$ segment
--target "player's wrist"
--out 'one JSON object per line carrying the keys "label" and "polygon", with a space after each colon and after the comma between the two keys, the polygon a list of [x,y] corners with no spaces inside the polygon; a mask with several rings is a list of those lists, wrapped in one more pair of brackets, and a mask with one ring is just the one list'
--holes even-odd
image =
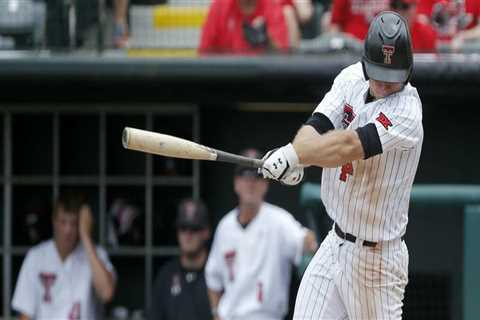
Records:
{"label": "player's wrist", "polygon": [[211,310],[211,312],[213,319],[219,319],[219,316],[217,307],[212,307]]}
{"label": "player's wrist", "polygon": [[290,166],[290,168],[294,168],[298,166],[299,164],[299,158],[291,142],[283,147],[282,148],[283,153]]}

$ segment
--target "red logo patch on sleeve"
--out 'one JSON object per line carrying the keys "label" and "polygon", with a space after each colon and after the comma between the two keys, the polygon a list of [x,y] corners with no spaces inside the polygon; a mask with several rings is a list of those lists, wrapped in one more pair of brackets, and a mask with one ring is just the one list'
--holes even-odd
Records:
{"label": "red logo patch on sleeve", "polygon": [[388,129],[388,128],[392,126],[392,122],[388,119],[386,115],[381,112],[380,112],[379,116],[375,119],[380,122],[387,131]]}

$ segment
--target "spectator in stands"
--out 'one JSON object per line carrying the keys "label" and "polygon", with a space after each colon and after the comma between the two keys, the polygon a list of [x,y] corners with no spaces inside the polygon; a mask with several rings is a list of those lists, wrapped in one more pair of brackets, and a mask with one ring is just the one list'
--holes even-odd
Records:
{"label": "spectator in stands", "polygon": [[199,49],[199,54],[245,54],[249,55],[270,52],[287,52],[292,46],[289,36],[293,32],[289,32],[284,11],[284,4],[273,0],[213,0],[211,4],[207,18],[203,27]]}
{"label": "spectator in stands", "polygon": [[212,318],[207,293],[204,274],[204,268],[208,255],[207,243],[210,237],[210,229],[205,205],[200,201],[185,199],[180,203],[177,215],[176,225],[177,229],[177,238],[180,251],[180,255],[169,262],[161,269],[156,278],[153,290],[152,306],[147,318],[151,320],[203,320]]}
{"label": "spectator in stands", "polygon": [[417,9],[418,15],[422,22],[431,22],[437,32],[440,44],[444,47],[450,48],[454,51],[459,51],[468,45],[479,45],[471,40],[480,40],[480,34],[479,20],[480,12],[480,0],[467,0],[463,1],[457,0],[420,0]]}
{"label": "spectator in stands", "polygon": [[114,18],[113,39],[113,43],[115,48],[124,48],[128,46],[129,33],[128,20],[128,10],[129,0],[114,0]]}
{"label": "spectator in stands", "polygon": [[[239,200],[238,206],[224,216],[218,225],[206,268],[206,278],[211,306],[214,319],[247,319],[264,320],[283,319],[288,310],[288,302],[292,265],[300,263],[303,253],[317,250],[317,242],[313,232],[301,226],[288,211],[263,201],[268,189],[268,181],[259,176],[256,169],[245,167],[236,167],[234,179],[234,188]],[[249,149],[241,154],[257,158],[261,155],[257,150]]]}
{"label": "spectator in stands", "polygon": [[283,11],[289,33],[289,40],[292,48],[298,48],[301,38],[301,32],[300,27],[308,23],[312,19],[314,12],[314,8],[311,0],[283,0]]}
{"label": "spectator in stands", "polygon": [[429,22],[425,23],[420,22],[417,18],[416,9],[416,0],[391,0],[390,2],[391,10],[396,12],[403,16],[407,21],[409,25],[412,41],[413,48],[415,52],[436,52],[436,45],[437,37],[436,32],[432,25]]}
{"label": "spectator in stands", "polygon": [[19,312],[21,320],[34,319],[97,319],[96,301],[99,300],[104,303],[111,301],[115,290],[115,283],[114,270],[105,250],[94,245],[92,238],[93,219],[90,207],[82,201],[80,197],[72,194],[61,195],[57,202],[52,216],[53,230],[53,239],[43,242],[29,250],[23,262],[17,282],[12,303],[12,308]]}
{"label": "spectator in stands", "polygon": [[383,0],[333,0],[331,10],[330,25],[327,31],[336,33],[340,32],[350,36],[352,36],[359,40],[363,41],[366,36],[370,22],[376,14],[387,9],[389,5],[387,1]]}

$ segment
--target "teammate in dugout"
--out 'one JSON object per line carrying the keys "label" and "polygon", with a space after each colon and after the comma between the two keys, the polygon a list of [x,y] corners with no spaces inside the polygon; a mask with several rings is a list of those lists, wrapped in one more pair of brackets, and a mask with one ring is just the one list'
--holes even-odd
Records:
{"label": "teammate in dugout", "polygon": [[99,318],[98,300],[103,303],[111,302],[115,289],[115,272],[106,252],[103,248],[95,246],[91,237],[93,222],[91,210],[78,196],[71,194],[60,195],[56,203],[52,217],[53,231],[53,239],[43,242],[29,250],[23,262],[17,282],[11,307],[20,313],[20,320],[33,319],[87,319],[91,320]]}
{"label": "teammate in dugout", "polygon": [[266,153],[264,165],[260,170],[264,177],[293,185],[302,181],[304,165],[323,167],[321,197],[329,216],[334,220],[334,226],[322,243],[303,276],[295,304],[294,319],[401,319],[404,293],[408,280],[408,251],[403,238],[407,225],[410,194],[418,164],[423,141],[422,106],[417,90],[409,84],[413,63],[411,40],[406,21],[395,12],[381,12],[371,23],[365,43],[362,61],[345,68],[336,78],[331,89],[325,96],[306,123],[298,132],[292,143]]}
{"label": "teammate in dugout", "polygon": [[[282,320],[288,310],[288,299],[292,265],[300,262],[304,252],[313,253],[318,247],[314,233],[303,227],[285,210],[263,201],[268,189],[268,182],[259,176],[256,169],[241,167],[235,169],[234,186],[239,201],[238,206],[224,216],[217,227],[206,268],[206,279],[212,311],[215,320],[245,319],[266,320]],[[260,154],[255,149],[248,149],[243,155],[257,158]]]}
{"label": "teammate in dugout", "polygon": [[210,229],[207,209],[203,202],[190,199],[184,199],[179,206],[176,223],[177,231],[177,236],[180,252],[180,256],[171,260],[160,271],[156,278],[153,289],[152,306],[147,319],[154,320],[207,320],[212,318],[205,281],[204,270],[208,255],[208,241],[210,237]]}

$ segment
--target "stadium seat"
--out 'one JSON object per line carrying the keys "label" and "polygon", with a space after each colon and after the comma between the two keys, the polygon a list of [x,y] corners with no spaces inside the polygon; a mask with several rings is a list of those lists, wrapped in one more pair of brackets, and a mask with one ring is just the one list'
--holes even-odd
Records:
{"label": "stadium seat", "polygon": [[146,6],[134,5],[131,9],[131,24],[130,55],[175,55],[190,56],[195,55],[199,42],[201,29],[208,11],[208,1],[186,1],[176,0],[164,5]]}
{"label": "stadium seat", "polygon": [[0,47],[9,38],[14,40],[9,42],[13,47],[8,49],[21,49],[38,48],[43,41],[45,32],[45,14],[46,16],[45,4],[43,1],[21,0],[0,0],[0,36],[2,36],[3,42],[0,42]]}

